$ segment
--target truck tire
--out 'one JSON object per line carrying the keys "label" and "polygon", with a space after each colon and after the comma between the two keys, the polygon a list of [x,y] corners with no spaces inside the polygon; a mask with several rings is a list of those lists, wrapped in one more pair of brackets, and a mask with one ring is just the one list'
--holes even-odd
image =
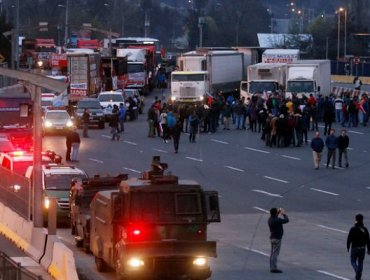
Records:
{"label": "truck tire", "polygon": [[95,257],[95,261],[96,267],[99,272],[103,272],[106,271],[107,267],[107,266],[104,260],[103,259],[96,256]]}
{"label": "truck tire", "polygon": [[105,122],[103,121],[99,123],[99,129],[104,129],[105,127]]}
{"label": "truck tire", "polygon": [[76,247],[78,247],[79,248],[83,246],[83,239],[75,239],[75,243]]}

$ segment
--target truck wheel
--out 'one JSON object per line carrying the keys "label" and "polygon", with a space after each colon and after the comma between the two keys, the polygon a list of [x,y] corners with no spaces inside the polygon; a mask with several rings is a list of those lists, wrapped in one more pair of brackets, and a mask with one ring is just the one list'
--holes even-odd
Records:
{"label": "truck wheel", "polygon": [[106,264],[103,259],[95,256],[95,261],[96,267],[99,272],[104,272],[106,269]]}
{"label": "truck wheel", "polygon": [[100,129],[104,129],[105,127],[105,122],[104,121],[99,123],[99,127]]}
{"label": "truck wheel", "polygon": [[83,239],[75,239],[75,243],[76,247],[78,247],[79,248],[83,246]]}

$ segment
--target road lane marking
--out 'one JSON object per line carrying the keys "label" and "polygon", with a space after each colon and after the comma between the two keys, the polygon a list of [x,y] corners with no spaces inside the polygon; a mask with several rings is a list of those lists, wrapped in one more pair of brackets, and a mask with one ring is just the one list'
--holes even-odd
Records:
{"label": "road lane marking", "polygon": [[321,270],[318,270],[316,271],[322,274],[326,274],[325,275],[333,277],[338,279],[345,280],[351,280],[348,278],[344,277],[334,274],[332,274],[332,273]]}
{"label": "road lane marking", "polygon": [[359,135],[363,135],[364,133],[356,131],[350,130],[348,130],[348,133],[359,134]]}
{"label": "road lane marking", "polygon": [[275,197],[282,197],[280,198],[284,197],[278,194],[270,193],[262,190],[256,189],[251,190],[255,192],[256,192],[270,196]]}
{"label": "road lane marking", "polygon": [[242,172],[244,172],[244,170],[234,167],[230,166],[223,166],[226,168],[237,171]]}
{"label": "road lane marking", "polygon": [[284,183],[289,183],[289,182],[284,180],[272,177],[268,176],[264,176],[264,178],[276,181]]}
{"label": "road lane marking", "polygon": [[290,156],[286,155],[282,155],[282,157],[295,160],[301,160],[301,158]]}
{"label": "road lane marking", "polygon": [[196,158],[192,157],[186,157],[186,158],[194,161],[203,162],[203,160],[201,159]]}
{"label": "road lane marking", "polygon": [[355,150],[352,148],[348,147],[347,150]]}
{"label": "road lane marking", "polygon": [[89,158],[89,160],[94,162],[103,164],[104,162],[105,161],[97,160],[99,159]]}
{"label": "road lane marking", "polygon": [[271,213],[269,211],[259,207],[255,206],[253,208],[257,210],[261,211],[268,214]]}
{"label": "road lane marking", "polygon": [[124,170],[132,171],[132,172],[140,174],[141,173],[143,172],[134,169],[123,167]]}
{"label": "road lane marking", "polygon": [[323,190],[314,188],[310,188],[311,190],[327,194],[335,196],[339,196],[339,194],[331,192],[330,192]]}
{"label": "road lane marking", "polygon": [[317,226],[322,228],[330,230],[339,232],[347,234],[345,233],[347,233],[349,232],[338,229],[330,227],[325,226],[323,225],[317,224]]}
{"label": "road lane marking", "polygon": [[219,140],[215,139],[211,139],[211,141],[222,144],[225,144],[226,145],[230,143]]}
{"label": "road lane marking", "polygon": [[245,149],[258,152],[268,154],[271,152],[263,150],[256,149],[249,147],[244,147],[244,149]]}
{"label": "road lane marking", "polygon": [[103,137],[111,139],[112,137],[113,136],[105,135],[100,135]]}
{"label": "road lane marking", "polygon": [[266,256],[270,256],[270,255],[264,252],[258,250],[252,249],[247,249],[255,253],[262,254],[260,255]]}
{"label": "road lane marking", "polygon": [[152,149],[152,150],[157,151],[163,153],[167,153],[169,152],[164,150],[153,148]]}
{"label": "road lane marking", "polygon": [[132,145],[136,145],[138,144],[130,141],[123,141],[124,143]]}

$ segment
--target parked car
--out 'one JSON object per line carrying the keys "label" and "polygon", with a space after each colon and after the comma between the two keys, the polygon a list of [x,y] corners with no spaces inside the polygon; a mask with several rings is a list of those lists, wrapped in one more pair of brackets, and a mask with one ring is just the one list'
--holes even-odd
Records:
{"label": "parked car", "polygon": [[122,93],[119,91],[106,91],[99,93],[99,94],[97,98],[99,101],[104,113],[105,119],[106,121],[110,119],[111,118],[113,106],[116,105],[119,107],[121,103],[124,104],[125,102]]}
{"label": "parked car", "polygon": [[77,127],[82,127],[83,122],[82,117],[85,109],[88,109],[90,116],[89,122],[89,126],[97,126],[101,129],[104,129],[105,125],[105,119],[103,110],[101,107],[99,100],[95,98],[84,98],[77,103],[77,106],[75,114],[75,119]]}

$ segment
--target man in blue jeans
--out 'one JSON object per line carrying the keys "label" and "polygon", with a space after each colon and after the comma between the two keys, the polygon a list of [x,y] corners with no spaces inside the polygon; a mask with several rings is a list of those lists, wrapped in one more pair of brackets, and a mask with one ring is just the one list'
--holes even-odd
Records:
{"label": "man in blue jeans", "polygon": [[357,214],[355,218],[356,221],[354,225],[350,230],[347,239],[347,252],[351,248],[350,258],[352,266],[356,274],[355,279],[357,280],[361,280],[363,268],[363,262],[365,257],[366,247],[367,249],[367,253],[370,254],[370,242],[368,229],[364,226],[363,221],[363,214]]}
{"label": "man in blue jeans", "polygon": [[282,270],[277,268],[277,261],[280,251],[283,233],[283,224],[289,223],[289,219],[285,212],[285,210],[281,208],[277,209],[278,208],[270,208],[270,218],[268,219],[268,223],[270,231],[271,248],[270,261],[270,273],[282,273]]}

